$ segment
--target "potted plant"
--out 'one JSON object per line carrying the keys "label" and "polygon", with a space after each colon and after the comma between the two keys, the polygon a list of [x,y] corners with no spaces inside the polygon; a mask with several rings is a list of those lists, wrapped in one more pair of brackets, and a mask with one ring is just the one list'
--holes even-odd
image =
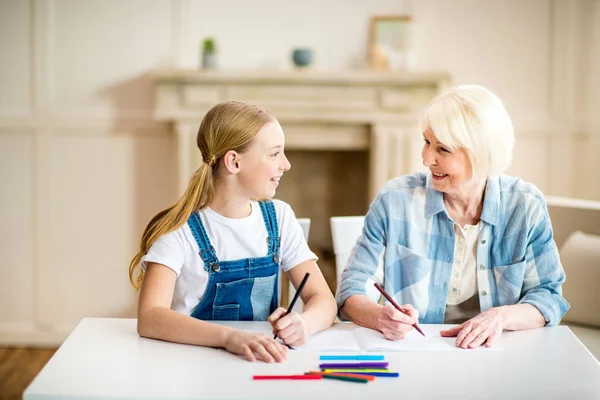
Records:
{"label": "potted plant", "polygon": [[212,37],[206,37],[202,43],[202,68],[207,69],[211,69],[216,68],[217,60],[217,52],[215,39]]}

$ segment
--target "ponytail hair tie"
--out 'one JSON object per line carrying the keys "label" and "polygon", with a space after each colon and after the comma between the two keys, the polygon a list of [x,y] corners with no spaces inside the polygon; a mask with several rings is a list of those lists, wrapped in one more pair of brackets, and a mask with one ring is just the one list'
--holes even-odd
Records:
{"label": "ponytail hair tie", "polygon": [[213,155],[209,155],[205,157],[204,156],[203,160],[208,166],[212,167],[216,162],[216,157]]}

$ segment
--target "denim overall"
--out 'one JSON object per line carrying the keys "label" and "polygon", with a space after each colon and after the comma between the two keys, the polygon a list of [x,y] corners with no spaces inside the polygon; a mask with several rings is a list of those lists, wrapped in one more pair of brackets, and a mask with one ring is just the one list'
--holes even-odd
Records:
{"label": "denim overall", "polygon": [[278,282],[279,258],[278,254],[280,242],[276,215],[273,203],[268,199],[259,203],[268,234],[267,245],[267,255],[263,257],[251,258],[228,261],[219,261],[211,244],[198,214],[193,212],[187,222],[200,250],[199,254],[203,261],[205,270],[210,274],[205,293],[199,303],[194,309],[191,316],[203,320],[227,320],[236,321],[267,320],[268,316],[276,309],[278,301]]}

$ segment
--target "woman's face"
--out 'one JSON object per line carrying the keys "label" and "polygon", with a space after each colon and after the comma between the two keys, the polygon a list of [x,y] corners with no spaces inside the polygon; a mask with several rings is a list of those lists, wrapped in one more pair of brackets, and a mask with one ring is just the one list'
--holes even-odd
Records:
{"label": "woman's face", "polygon": [[433,186],[436,190],[446,193],[454,194],[462,193],[465,188],[471,186],[472,170],[472,166],[465,149],[452,150],[436,139],[431,129],[426,129],[423,133],[424,143],[422,153],[423,164],[431,171]]}

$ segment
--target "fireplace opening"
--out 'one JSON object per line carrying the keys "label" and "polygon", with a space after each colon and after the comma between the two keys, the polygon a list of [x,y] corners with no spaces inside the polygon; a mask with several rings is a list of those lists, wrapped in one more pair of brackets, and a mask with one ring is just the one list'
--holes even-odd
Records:
{"label": "fireplace opening", "polygon": [[311,249],[319,258],[318,264],[333,293],[337,287],[330,221],[330,217],[341,216],[365,215],[369,206],[369,150],[286,150],[286,154],[291,164],[291,169],[285,173],[280,183],[275,197],[289,203],[298,218],[310,218],[311,222],[308,243]]}

